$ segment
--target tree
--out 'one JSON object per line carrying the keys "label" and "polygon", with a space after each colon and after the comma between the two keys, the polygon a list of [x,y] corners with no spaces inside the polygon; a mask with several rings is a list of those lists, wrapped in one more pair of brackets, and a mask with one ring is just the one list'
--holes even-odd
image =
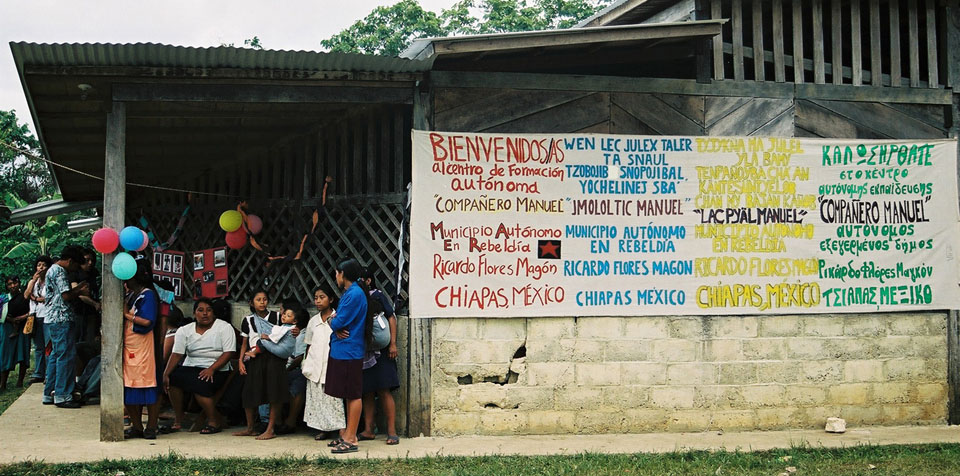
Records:
{"label": "tree", "polygon": [[462,0],[438,14],[422,9],[416,0],[403,0],[391,6],[378,7],[365,17],[344,30],[320,42],[323,47],[331,51],[397,56],[416,38],[470,34],[527,31],[561,28],[569,28],[597,11],[611,0]]}
{"label": "tree", "polygon": [[[257,35],[252,38],[246,39],[243,42],[243,47],[252,49],[257,50],[264,50],[261,41]],[[235,43],[225,43],[221,42],[220,47],[235,47]]]}
{"label": "tree", "polygon": [[36,156],[43,156],[39,141],[34,137],[26,123],[20,123],[14,110],[6,111],[0,110],[0,190],[13,192],[16,196],[30,203],[34,203],[44,196],[52,195],[55,191],[53,184],[53,179],[45,163],[27,158],[21,153],[9,147],[24,150]]}

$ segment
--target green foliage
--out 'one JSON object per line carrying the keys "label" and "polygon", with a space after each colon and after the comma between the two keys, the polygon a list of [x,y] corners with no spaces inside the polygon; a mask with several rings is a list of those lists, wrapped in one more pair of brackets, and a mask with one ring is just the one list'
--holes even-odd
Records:
{"label": "green foliage", "polygon": [[415,39],[427,37],[541,30],[561,28],[568,28],[597,11],[611,0],[462,0],[439,14],[424,10],[416,0],[403,0],[391,6],[378,7],[365,17],[332,37],[321,41],[321,45],[331,51],[374,54],[397,56]]}
{"label": "green foliage", "polygon": [[[89,245],[92,232],[69,233],[65,224],[71,219],[81,216],[79,212],[16,224],[12,224],[9,219],[10,211],[39,201],[59,198],[53,186],[53,179],[44,163],[0,146],[0,276],[15,274],[23,280],[33,272],[34,261],[37,256],[54,254],[67,244]],[[19,124],[14,111],[0,111],[0,140],[27,151],[32,155],[43,156],[39,143],[33,136],[26,124]]]}
{"label": "green foliage", "polygon": [[247,47],[258,50],[262,50],[264,48],[261,44],[260,39],[256,36],[252,37],[254,38],[244,40],[244,46]]}

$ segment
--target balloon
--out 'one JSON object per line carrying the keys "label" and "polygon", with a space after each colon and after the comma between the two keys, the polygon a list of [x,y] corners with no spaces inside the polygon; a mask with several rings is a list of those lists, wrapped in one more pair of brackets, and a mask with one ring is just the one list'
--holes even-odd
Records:
{"label": "balloon", "polygon": [[226,233],[225,241],[228,246],[232,249],[240,249],[244,247],[247,243],[247,235],[246,231],[241,228],[231,232]]}
{"label": "balloon", "polygon": [[137,248],[136,251],[143,251],[149,244],[149,238],[146,232],[142,230],[140,230],[143,236],[143,242],[140,247]]}
{"label": "balloon", "polygon": [[92,242],[95,249],[99,252],[105,254],[111,253],[116,250],[116,249],[119,244],[119,236],[117,232],[110,228],[104,227],[95,232],[92,238]]}
{"label": "balloon", "polygon": [[130,251],[139,249],[143,243],[143,235],[142,230],[134,226],[127,226],[121,230],[119,237],[121,246],[126,250]]}
{"label": "balloon", "polygon": [[262,221],[257,215],[247,214],[247,220],[246,227],[249,234],[255,235],[259,234],[262,229],[263,225]]}
{"label": "balloon", "polygon": [[231,232],[235,231],[241,227],[243,222],[242,215],[237,210],[229,210],[222,213],[219,219],[219,224],[222,229],[227,232]]}
{"label": "balloon", "polygon": [[132,278],[136,274],[137,266],[135,259],[129,254],[125,252],[121,252],[113,259],[112,270],[113,274],[120,280],[127,280]]}

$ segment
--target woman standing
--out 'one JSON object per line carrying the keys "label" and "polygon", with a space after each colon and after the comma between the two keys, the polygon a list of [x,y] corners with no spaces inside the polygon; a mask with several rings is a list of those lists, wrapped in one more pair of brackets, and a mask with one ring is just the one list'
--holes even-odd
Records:
{"label": "woman standing", "polygon": [[367,318],[367,294],[360,282],[362,267],[356,259],[348,259],[338,265],[336,271],[336,280],[339,287],[345,291],[341,297],[337,312],[330,321],[330,326],[334,333],[331,337],[330,351],[324,388],[325,393],[333,397],[344,399],[346,404],[346,425],[341,438],[332,442],[332,453],[336,454],[358,452],[357,432],[362,408],[363,361],[365,352],[365,325]]}
{"label": "woman standing", "polygon": [[34,370],[31,375],[30,383],[39,383],[44,381],[46,372],[46,357],[45,350],[47,342],[45,338],[44,327],[44,319],[47,313],[45,301],[46,295],[45,279],[47,271],[53,263],[52,259],[47,256],[39,256],[35,262],[35,271],[24,292],[24,297],[29,300],[29,313],[34,316],[34,324],[32,334],[32,338],[34,345]]}
{"label": "woman standing", "polygon": [[22,388],[29,364],[30,344],[29,337],[21,333],[22,326],[28,315],[29,306],[20,289],[20,279],[16,276],[8,276],[5,281],[7,294],[0,295],[0,339],[0,391],[6,390],[9,373],[19,364],[19,371],[17,386]]}
{"label": "woman standing", "polygon": [[[149,268],[145,261],[138,261],[136,273],[132,279],[125,281],[128,294],[125,302],[124,319],[123,369],[124,385],[124,402],[127,412],[131,419],[131,427],[124,433],[127,438],[142,437],[146,439],[155,439],[158,432],[158,395],[157,360],[160,336],[156,326],[158,315],[158,297],[154,290]],[[145,430],[142,423],[142,406],[148,406],[148,422]]]}

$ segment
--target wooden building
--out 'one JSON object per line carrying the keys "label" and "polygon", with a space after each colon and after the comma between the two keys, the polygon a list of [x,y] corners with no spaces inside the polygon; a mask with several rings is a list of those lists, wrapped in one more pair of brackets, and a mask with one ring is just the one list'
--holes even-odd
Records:
{"label": "wooden building", "polygon": [[[406,274],[396,270],[405,252],[401,232],[410,173],[411,129],[487,132],[592,132],[633,134],[923,139],[957,137],[960,108],[960,6],[956,0],[620,0],[570,30],[417,40],[400,58],[225,48],[188,48],[148,44],[10,44],[39,136],[51,160],[71,168],[52,168],[66,203],[102,200],[104,225],[120,228],[144,214],[164,238],[187,202],[184,190],[194,191],[189,222],[175,248],[191,252],[223,243],[215,217],[243,200],[268,223],[260,240],[278,255],[292,252],[309,226],[327,175],[333,178],[326,213],[300,261],[266,266],[265,254],[249,248],[230,254],[231,294],[241,301],[253,290],[266,284],[276,296],[307,296],[315,284],[328,278],[338,257],[351,254],[379,269],[384,290],[406,296]],[[469,319],[401,320],[402,386],[398,422],[410,434],[609,432],[816,426],[828,410],[862,424],[959,422],[956,313],[915,314],[712,319],[708,317]],[[103,439],[116,439],[120,433],[120,284],[105,278]],[[680,341],[694,343],[684,356],[656,350]],[[818,349],[822,355],[795,347],[794,341]],[[587,374],[618,374],[595,382]],[[649,348],[643,355],[625,348]]]}

